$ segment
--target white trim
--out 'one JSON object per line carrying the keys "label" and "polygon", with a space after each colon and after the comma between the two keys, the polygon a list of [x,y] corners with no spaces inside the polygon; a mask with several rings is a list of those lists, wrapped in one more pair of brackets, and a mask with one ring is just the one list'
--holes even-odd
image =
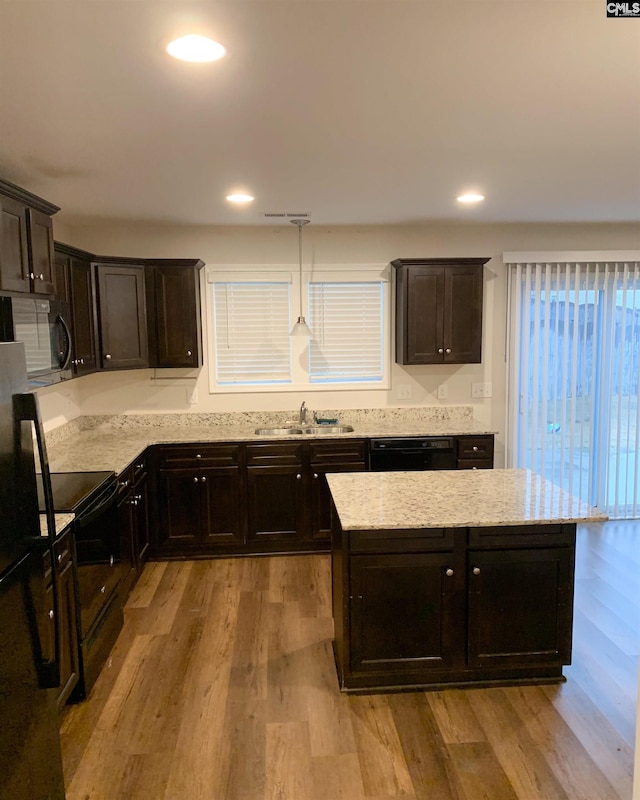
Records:
{"label": "white trim", "polygon": [[218,283],[248,283],[259,282],[282,283],[293,283],[293,277],[291,272],[273,272],[251,271],[231,272],[227,271],[221,272],[215,272],[212,270],[207,270],[207,281],[209,284]]}
{"label": "white trim", "polygon": [[640,250],[612,250],[610,251],[522,251],[509,251],[503,252],[502,259],[504,264],[531,263],[570,263],[579,262],[583,263],[640,261]]}

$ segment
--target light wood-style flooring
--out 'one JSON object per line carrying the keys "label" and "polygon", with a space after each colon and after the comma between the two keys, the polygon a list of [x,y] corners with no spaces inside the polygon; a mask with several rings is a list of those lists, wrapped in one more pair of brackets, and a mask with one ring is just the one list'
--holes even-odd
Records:
{"label": "light wood-style flooring", "polygon": [[450,800],[629,800],[631,792],[640,628],[640,523],[610,523],[579,528],[573,665],[566,669],[567,682],[556,686],[404,693],[347,697],[339,693],[331,649],[330,558],[312,555],[148,564],[127,605],[125,627],[88,701],[66,710],[61,727],[68,800]]}

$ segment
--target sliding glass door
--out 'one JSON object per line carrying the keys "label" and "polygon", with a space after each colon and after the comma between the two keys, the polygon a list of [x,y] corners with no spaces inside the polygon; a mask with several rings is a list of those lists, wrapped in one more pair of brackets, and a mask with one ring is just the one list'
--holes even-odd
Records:
{"label": "sliding glass door", "polygon": [[640,343],[640,261],[608,262],[529,262],[510,264],[509,411],[508,464],[532,469],[581,498],[606,510],[613,517],[640,517],[640,405],[639,401]]}

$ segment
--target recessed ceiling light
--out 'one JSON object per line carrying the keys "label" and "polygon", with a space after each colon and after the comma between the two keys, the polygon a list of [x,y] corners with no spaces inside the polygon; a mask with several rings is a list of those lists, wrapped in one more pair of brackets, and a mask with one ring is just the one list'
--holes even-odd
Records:
{"label": "recessed ceiling light", "polygon": [[220,44],[206,37],[194,34],[181,37],[171,42],[167,46],[166,51],[175,58],[180,60],[192,62],[209,62],[217,60],[223,57],[226,53],[226,49]]}
{"label": "recessed ceiling light", "polygon": [[485,199],[484,195],[476,193],[467,193],[461,195],[457,197],[457,201],[463,204],[473,204],[481,202]]}
{"label": "recessed ceiling light", "polygon": [[232,203],[243,204],[251,202],[254,200],[254,197],[248,194],[244,193],[233,193],[226,196],[226,200]]}

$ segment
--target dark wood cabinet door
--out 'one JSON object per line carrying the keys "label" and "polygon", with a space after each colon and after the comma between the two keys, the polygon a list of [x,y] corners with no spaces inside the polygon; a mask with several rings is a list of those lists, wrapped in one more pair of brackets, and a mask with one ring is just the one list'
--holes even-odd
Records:
{"label": "dark wood cabinet door", "polygon": [[474,265],[451,265],[444,268],[443,336],[444,358],[445,363],[479,363],[481,359],[483,279],[482,269]]}
{"label": "dark wood cabinet door", "polygon": [[118,505],[118,521],[120,540],[120,563],[121,575],[120,590],[124,603],[137,579],[137,566],[135,552],[135,516],[133,490],[131,488],[121,496]]}
{"label": "dark wood cabinet door", "polygon": [[199,489],[201,493],[203,506],[202,517],[202,543],[204,547],[235,544],[241,545],[243,541],[243,531],[241,513],[243,506],[240,490],[240,471],[238,467],[204,468],[199,471]]}
{"label": "dark wood cabinet door", "polygon": [[202,496],[199,471],[194,469],[159,470],[158,483],[159,495],[157,499],[158,516],[157,525],[158,542],[160,550],[167,549],[193,548],[199,546],[201,539],[202,515]]}
{"label": "dark wood cabinet door", "polygon": [[404,364],[417,364],[439,362],[443,361],[443,273],[441,267],[423,266],[412,266],[407,268],[406,273],[398,284],[402,294],[402,311],[397,317],[397,325],[401,326],[396,337],[397,359]]}
{"label": "dark wood cabinet door", "polygon": [[155,339],[155,356],[154,365],[160,367],[197,367],[202,364],[201,343],[199,272],[191,267],[167,266],[154,266],[152,276],[154,286],[155,318],[152,322]]}
{"label": "dark wood cabinet door", "polygon": [[574,558],[572,548],[558,548],[470,551],[468,557],[468,660],[469,666],[499,666],[512,664],[557,665],[569,663],[571,650]]}
{"label": "dark wood cabinet door", "polygon": [[106,370],[136,368],[148,367],[148,349],[144,271],[144,266],[121,266],[105,264],[97,264],[98,315],[101,355],[101,367]]}
{"label": "dark wood cabinet door", "polygon": [[5,291],[30,292],[31,288],[27,225],[27,208],[23,203],[0,195],[0,211],[1,215],[0,234],[0,288]]}
{"label": "dark wood cabinet door", "polygon": [[55,293],[56,299],[65,303],[71,305],[70,268],[70,257],[64,253],[59,252],[56,250],[54,254],[54,273]]}
{"label": "dark wood cabinet door", "polygon": [[350,661],[352,671],[379,671],[440,669],[452,666],[464,650],[464,626],[461,622],[455,601],[454,578],[446,572],[452,571],[453,552],[437,552],[428,554],[353,556],[350,561],[351,573],[349,594],[351,643]]}
{"label": "dark wood cabinet door", "polygon": [[365,463],[333,464],[329,467],[312,464],[310,485],[311,489],[310,506],[310,535],[312,539],[329,543],[331,539],[331,512],[332,500],[326,477],[327,473],[346,472],[356,472],[365,471]]}
{"label": "dark wood cabinet door", "polygon": [[247,478],[248,542],[296,540],[303,537],[305,532],[304,505],[305,481],[301,466],[280,465],[282,466],[250,466],[247,470]]}
{"label": "dark wood cabinet door", "polygon": [[70,280],[72,315],[74,351],[74,371],[78,376],[94,372],[98,369],[97,334],[93,277],[90,262],[72,258],[70,262]]}
{"label": "dark wood cabinet door", "polygon": [[27,226],[31,273],[32,279],[32,291],[45,294],[55,294],[54,271],[54,254],[53,223],[51,217],[38,210],[29,208],[27,212]]}

